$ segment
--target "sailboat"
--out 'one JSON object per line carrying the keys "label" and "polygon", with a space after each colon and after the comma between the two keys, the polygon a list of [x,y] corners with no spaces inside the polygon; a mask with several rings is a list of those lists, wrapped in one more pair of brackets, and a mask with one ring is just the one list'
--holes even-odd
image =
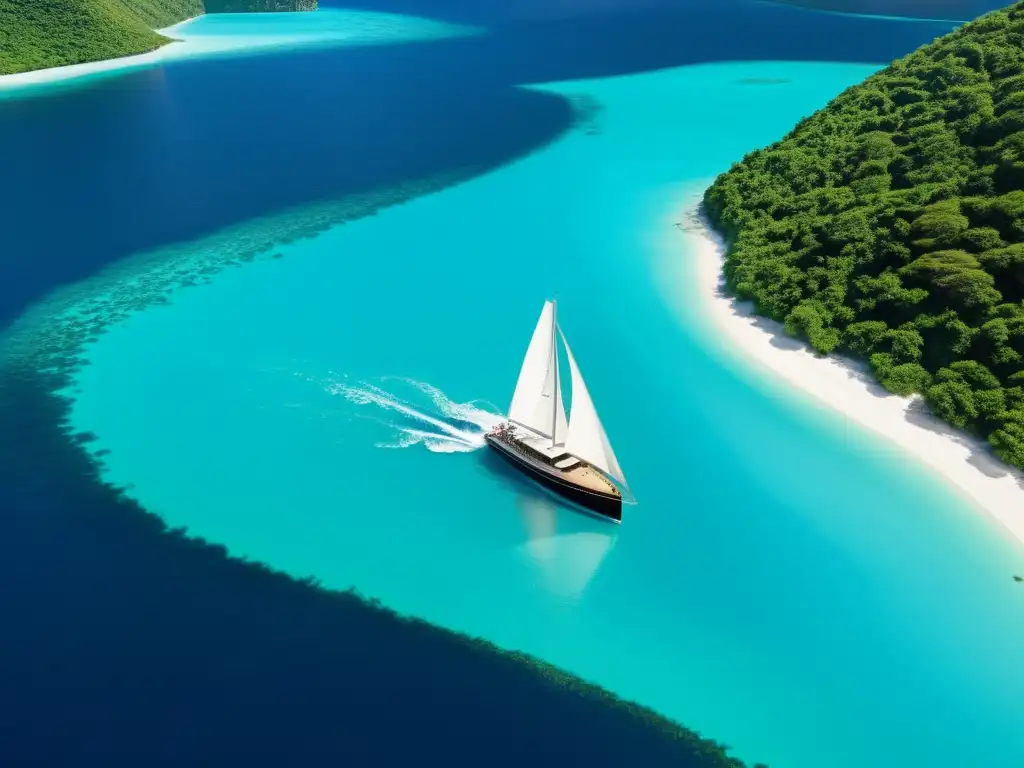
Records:
{"label": "sailboat", "polygon": [[[546,300],[524,358],[507,418],[485,436],[486,442],[532,479],[590,513],[620,524],[622,517],[623,492],[629,493],[628,485],[605,432],[572,352],[557,322],[555,302]],[[571,409],[567,417],[562,396],[557,342],[560,337],[569,363],[571,385]]]}

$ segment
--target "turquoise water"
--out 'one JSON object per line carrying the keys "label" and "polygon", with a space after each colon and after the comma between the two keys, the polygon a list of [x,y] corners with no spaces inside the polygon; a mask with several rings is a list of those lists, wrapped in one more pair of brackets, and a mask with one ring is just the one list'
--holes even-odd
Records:
{"label": "turquoise water", "polygon": [[[1010,574],[1020,557],[1000,533],[921,469],[859,433],[719,363],[717,340],[696,311],[677,312],[664,298],[663,267],[676,242],[681,270],[691,255],[669,233],[682,203],[745,152],[775,139],[833,95],[874,70],[862,65],[753,63],[698,66],[612,79],[537,86],[567,96],[588,95],[602,105],[595,129],[571,133],[535,155],[465,183],[278,249],[284,256],[230,271],[133,316],[91,345],[77,387],[72,426],[98,434],[108,478],[172,524],[227,546],[231,552],[340,588],[354,587],[403,612],[534,654],[730,744],[741,757],[780,766],[1020,766],[1023,760],[1024,612]],[[561,320],[639,503],[617,529],[571,512],[510,474],[482,449],[481,434],[510,399],[517,369],[544,297],[557,296]]]}
{"label": "turquoise water", "polygon": [[205,15],[168,28],[167,35],[190,44],[193,49],[214,42],[229,43],[232,48],[280,43],[344,45],[373,44],[390,44],[422,40],[433,40],[480,33],[476,28],[412,16],[378,12],[324,8],[312,13],[253,13]]}

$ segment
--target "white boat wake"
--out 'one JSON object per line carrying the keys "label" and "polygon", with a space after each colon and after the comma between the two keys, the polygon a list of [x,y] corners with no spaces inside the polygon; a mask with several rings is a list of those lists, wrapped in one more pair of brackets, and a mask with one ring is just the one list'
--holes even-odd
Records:
{"label": "white boat wake", "polygon": [[454,402],[440,390],[429,384],[402,377],[386,377],[380,380],[397,382],[411,394],[403,397],[378,385],[364,382],[354,385],[334,382],[326,387],[330,393],[340,395],[357,406],[367,406],[373,409],[365,416],[394,430],[397,434],[393,440],[376,443],[379,448],[406,448],[419,445],[434,453],[463,453],[477,450],[485,445],[484,435],[504,419],[492,404],[476,400],[463,403]]}

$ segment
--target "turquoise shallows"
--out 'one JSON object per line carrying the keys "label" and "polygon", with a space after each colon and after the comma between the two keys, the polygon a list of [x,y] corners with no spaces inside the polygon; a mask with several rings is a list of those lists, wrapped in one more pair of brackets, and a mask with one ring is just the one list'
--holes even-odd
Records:
{"label": "turquoise shallows", "polygon": [[[96,432],[109,479],[168,521],[245,556],[340,589],[353,586],[402,612],[536,655],[731,745],[739,756],[779,768],[1018,767],[1024,763],[1024,604],[1011,576],[1020,556],[1004,534],[909,458],[777,388],[766,373],[725,367],[687,279],[692,260],[672,228],[687,200],[743,153],[780,137],[799,119],[874,70],[864,65],[746,63],[696,66],[633,76],[538,87],[601,104],[596,123],[498,171],[280,248],[283,256],[230,270],[133,316],[89,346],[73,409],[74,428]],[[638,503],[617,528],[564,509],[479,450],[483,431],[506,406],[537,314],[548,297],[557,297],[560,318]]]}
{"label": "turquoise shallows", "polygon": [[164,31],[167,36],[193,44],[197,49],[229,47],[233,49],[248,46],[261,47],[265,45],[299,46],[320,44],[329,45],[393,44],[416,41],[434,40],[482,33],[482,29],[412,16],[378,12],[324,8],[312,13],[301,12],[281,13],[233,13],[204,15],[173,26]]}

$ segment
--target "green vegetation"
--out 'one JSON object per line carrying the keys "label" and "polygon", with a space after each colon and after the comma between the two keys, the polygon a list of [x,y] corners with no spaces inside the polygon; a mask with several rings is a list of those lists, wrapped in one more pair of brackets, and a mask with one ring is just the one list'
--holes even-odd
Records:
{"label": "green vegetation", "polygon": [[317,8],[317,0],[0,0],[0,74],[5,74],[113,58],[151,51],[171,41],[153,31],[205,12],[282,11],[311,10]]}
{"label": "green vegetation", "polygon": [[204,0],[118,0],[122,5],[150,29],[158,29],[168,27],[185,19],[194,17],[206,12]]}
{"label": "green vegetation", "polygon": [[109,58],[153,50],[168,41],[150,29],[119,0],[0,0],[0,74],[24,71]]}
{"label": "green vegetation", "polygon": [[823,110],[804,120],[782,141],[751,154],[717,179],[705,195],[706,210],[729,244],[724,274],[737,296],[754,301],[757,311],[783,322],[788,332],[805,338],[821,355],[840,350],[866,358],[879,382],[901,396],[919,392],[939,418],[987,439],[1001,459],[1024,468],[1024,1],[1003,10],[991,13],[916,51],[840,95]]}

